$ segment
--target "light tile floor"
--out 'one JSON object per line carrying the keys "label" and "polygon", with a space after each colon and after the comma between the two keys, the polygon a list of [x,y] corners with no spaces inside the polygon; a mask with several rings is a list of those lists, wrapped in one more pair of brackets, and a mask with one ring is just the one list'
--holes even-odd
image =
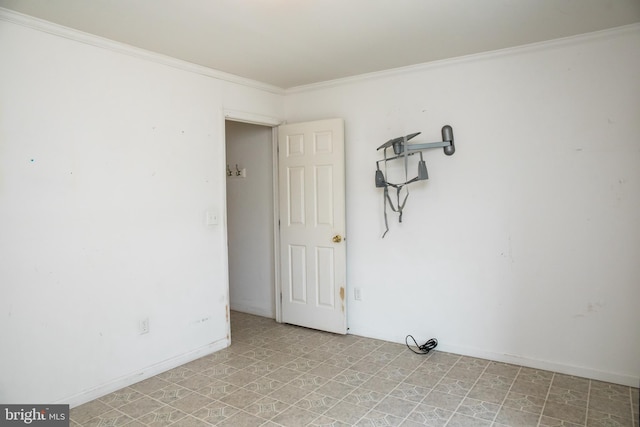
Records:
{"label": "light tile floor", "polygon": [[403,345],[349,335],[343,336],[277,323],[272,319],[232,312],[232,345],[228,348],[115,392],[71,410],[71,426],[231,426],[235,427],[254,426],[443,426],[542,427],[611,426],[638,427],[638,389],[555,373],[436,351],[425,356],[412,353]]}

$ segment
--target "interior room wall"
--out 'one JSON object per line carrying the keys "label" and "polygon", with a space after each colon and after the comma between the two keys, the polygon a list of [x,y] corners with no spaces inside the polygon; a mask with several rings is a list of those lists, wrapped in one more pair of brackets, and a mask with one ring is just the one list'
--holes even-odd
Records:
{"label": "interior room wall", "polygon": [[[638,337],[640,289],[640,119],[640,25],[601,33],[364,76],[289,90],[285,99],[286,117],[289,122],[335,117],[345,118],[346,141],[349,333],[400,342],[410,333],[423,342],[436,336],[441,350],[483,357],[637,386],[640,376],[640,341]],[[374,185],[375,162],[383,157],[375,148],[389,139],[420,131],[414,142],[440,141],[442,125],[452,125],[458,152],[447,158],[440,149],[424,152],[431,179],[411,185],[402,223],[389,210],[390,231],[383,240],[383,191]],[[362,301],[353,300],[354,288],[361,288]]]}
{"label": "interior room wall", "polygon": [[[227,178],[227,211],[230,309],[267,317],[275,318],[274,275],[274,245],[273,226],[274,222],[273,189],[273,159],[272,128],[268,127],[226,120],[226,159],[234,176]],[[236,177],[236,164],[240,170],[246,170],[246,177]]]}
{"label": "interior room wall", "polygon": [[[103,40],[65,29],[61,38],[55,26],[47,26],[46,31],[11,22],[0,18],[0,284],[0,401],[4,403],[42,402],[79,404],[229,345],[226,233],[226,194],[224,131],[224,111],[229,108],[277,117],[282,115],[282,95],[192,72],[115,43],[113,49],[94,46],[111,45]],[[149,333],[140,335],[140,321],[149,319]],[[207,225],[207,212],[216,224]]]}
{"label": "interior room wall", "polygon": [[[282,94],[210,77],[73,40],[70,31],[63,37],[0,19],[0,335],[3,341],[0,368],[0,402],[64,402],[76,405],[228,344],[224,113],[230,109],[294,122],[339,116],[346,119],[349,322],[351,333],[402,342],[408,332],[423,340],[436,335],[443,350],[538,366],[637,386],[640,344],[636,333],[640,244],[639,204],[640,64],[638,27],[468,58],[289,91],[284,111]],[[422,130],[420,141],[437,140],[441,125],[452,124],[459,151],[450,158],[437,149],[426,154],[431,180],[412,186],[402,225],[391,216],[391,233],[383,240],[382,194],[372,183],[378,145],[392,137]],[[151,332],[139,335],[139,323],[148,317]],[[206,212],[217,215],[218,225],[206,225]],[[352,300],[355,287],[361,288],[362,301]]]}

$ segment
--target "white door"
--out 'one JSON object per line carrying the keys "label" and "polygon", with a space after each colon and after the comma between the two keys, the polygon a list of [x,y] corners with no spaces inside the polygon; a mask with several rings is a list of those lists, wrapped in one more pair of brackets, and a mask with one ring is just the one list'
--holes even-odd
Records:
{"label": "white door", "polygon": [[279,126],[278,134],[280,238],[281,317],[283,322],[342,334],[346,334],[346,270],[345,223],[344,125],[342,118]]}

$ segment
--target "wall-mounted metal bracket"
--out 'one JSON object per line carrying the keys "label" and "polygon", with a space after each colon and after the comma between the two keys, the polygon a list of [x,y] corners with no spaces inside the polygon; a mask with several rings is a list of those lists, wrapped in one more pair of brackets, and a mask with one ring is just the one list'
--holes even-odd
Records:
{"label": "wall-mounted metal bracket", "polygon": [[449,124],[442,127],[441,133],[443,141],[427,143],[413,144],[407,144],[408,141],[421,133],[421,132],[414,133],[403,137],[399,137],[388,141],[377,148],[377,150],[384,149],[392,146],[396,157],[388,158],[385,160],[392,160],[399,157],[405,151],[409,153],[435,148],[443,147],[445,155],[452,156],[455,152],[455,148],[452,128]]}
{"label": "wall-mounted metal bracket", "polygon": [[[399,214],[399,222],[402,222],[402,215],[404,206],[408,196],[408,188],[402,202],[400,202],[400,193],[403,187],[414,182],[428,179],[428,173],[426,164],[423,158],[422,151],[435,148],[443,148],[444,154],[451,157],[455,152],[455,148],[452,128],[449,124],[442,127],[441,132],[443,141],[413,144],[408,144],[408,141],[421,133],[419,132],[396,138],[390,140],[378,147],[377,150],[384,149],[384,158],[376,162],[375,183],[376,187],[380,188],[384,188],[384,214],[386,230],[382,237],[389,231],[386,208],[388,203],[391,209]],[[405,176],[406,181],[402,183],[391,183],[386,180],[385,175],[380,168],[380,162],[384,162],[385,170],[387,162],[401,158],[404,159]],[[414,178],[408,180],[408,157],[417,154],[421,155],[418,164],[418,175]],[[392,187],[396,189],[397,195],[397,203],[395,207],[388,193],[388,187]],[[395,155],[391,157],[387,157],[387,149],[391,146]]]}

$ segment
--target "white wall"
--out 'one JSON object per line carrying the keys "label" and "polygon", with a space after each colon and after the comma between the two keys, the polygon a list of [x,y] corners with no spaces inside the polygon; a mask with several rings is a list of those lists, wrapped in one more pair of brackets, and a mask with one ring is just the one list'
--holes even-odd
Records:
{"label": "white wall", "polygon": [[[224,112],[227,107],[269,116],[282,116],[282,95],[228,82],[160,63],[142,58],[150,56],[113,43],[113,50],[90,45],[91,36],[77,35],[84,43],[68,39],[76,34],[64,29],[65,38],[0,19],[0,276],[0,401],[7,403],[34,402],[64,402],[76,405],[228,345]],[[218,226],[205,226],[205,211],[213,211],[220,217]],[[138,322],[148,316],[151,333],[138,335]],[[96,38],[97,45],[110,44]]]}
{"label": "white wall", "polygon": [[246,177],[227,177],[227,209],[230,309],[273,318],[275,317],[274,274],[273,156],[272,129],[269,127],[231,121],[226,121],[226,154],[227,162],[234,173],[236,165],[241,169],[246,169]]}
{"label": "white wall", "polygon": [[[411,333],[422,341],[437,336],[442,350],[519,363],[637,386],[640,375],[640,340],[637,330],[640,320],[640,261],[640,26],[502,52],[488,54],[291,90],[285,98],[287,121],[292,122],[343,116],[346,128],[349,319],[350,333],[401,342]],[[391,215],[390,233],[383,241],[382,190],[374,187],[375,161],[382,157],[375,147],[394,137],[422,130],[415,142],[440,141],[440,127],[452,124],[457,146],[456,155],[447,158],[440,149],[425,153],[431,180],[411,186],[402,225]],[[353,301],[353,288],[362,288],[362,301]]]}

